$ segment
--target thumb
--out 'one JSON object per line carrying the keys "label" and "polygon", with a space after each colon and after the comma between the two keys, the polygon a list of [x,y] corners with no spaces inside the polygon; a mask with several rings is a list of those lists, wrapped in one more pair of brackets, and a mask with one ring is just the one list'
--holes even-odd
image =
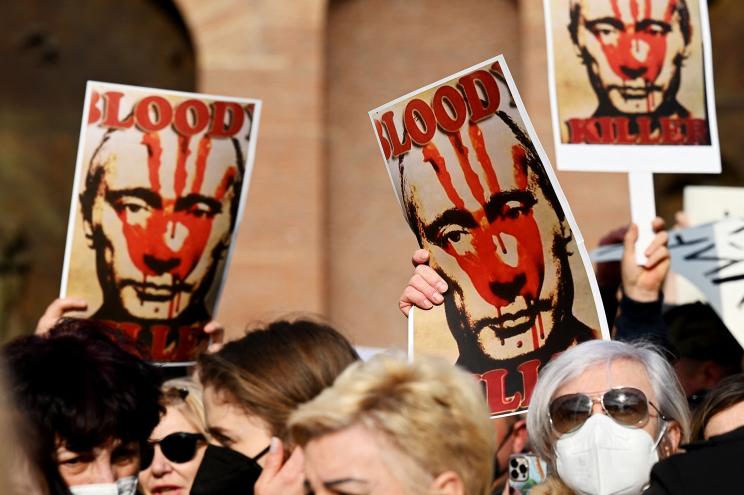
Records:
{"label": "thumb", "polygon": [[284,450],[282,442],[278,437],[272,437],[269,452],[267,455],[265,464],[263,468],[263,471],[268,477],[273,478],[280,470],[282,466],[284,458]]}
{"label": "thumb", "polygon": [[289,458],[285,464],[283,469],[290,475],[296,475],[300,474],[304,472],[304,453],[301,447],[297,446],[293,451]]}
{"label": "thumb", "polygon": [[414,252],[412,259],[412,265],[417,266],[422,264],[426,264],[429,260],[430,254],[426,249],[419,249]]}
{"label": "thumb", "polygon": [[628,257],[629,256],[635,258],[635,244],[638,238],[638,228],[636,224],[631,224],[626,233],[623,240],[624,248],[624,256]]}

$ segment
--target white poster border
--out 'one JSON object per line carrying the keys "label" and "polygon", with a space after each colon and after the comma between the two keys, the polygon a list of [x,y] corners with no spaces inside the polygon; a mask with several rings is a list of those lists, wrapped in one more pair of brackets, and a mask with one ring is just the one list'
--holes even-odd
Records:
{"label": "white poster border", "polygon": [[561,140],[561,126],[557,100],[553,32],[551,12],[551,4],[559,1],[567,4],[568,0],[543,0],[545,21],[548,70],[548,85],[557,169],[563,171],[628,172],[634,171],[660,173],[721,173],[721,161],[714,92],[711,40],[707,4],[706,0],[697,0],[700,12],[701,40],[703,48],[704,82],[708,122],[711,145],[612,145],[590,144],[564,144]]}

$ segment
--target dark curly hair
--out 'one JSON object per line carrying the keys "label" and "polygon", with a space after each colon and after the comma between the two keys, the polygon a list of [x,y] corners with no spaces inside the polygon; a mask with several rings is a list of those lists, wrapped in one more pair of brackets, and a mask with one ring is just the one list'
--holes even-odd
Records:
{"label": "dark curly hair", "polygon": [[48,455],[51,463],[57,447],[61,445],[72,451],[81,452],[88,451],[112,439],[118,439],[125,443],[137,442],[142,446],[159,421],[161,413],[160,398],[160,378],[158,370],[139,356],[134,345],[122,334],[95,320],[65,318],[59,321],[46,336],[35,335],[19,338],[5,346],[2,353],[6,361],[11,387],[18,409],[36,433],[40,450]]}

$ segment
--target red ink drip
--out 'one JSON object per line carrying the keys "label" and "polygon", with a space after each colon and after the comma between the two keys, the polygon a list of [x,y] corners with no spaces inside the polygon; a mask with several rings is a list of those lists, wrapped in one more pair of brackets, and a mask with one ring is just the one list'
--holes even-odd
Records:
{"label": "red ink drip", "polygon": [[444,159],[439,152],[436,146],[432,143],[429,143],[422,148],[423,160],[430,163],[434,169],[438,179],[448,197],[455,207],[461,209],[465,209],[464,202],[457,193],[455,189],[450,175],[446,167]]}
{"label": "red ink drip", "polygon": [[538,349],[539,347],[539,342],[538,338],[536,325],[533,324],[531,328],[531,334],[533,346],[533,349]]}
{"label": "red ink drip", "polygon": [[[142,283],[143,287],[146,286],[147,280],[147,276],[144,272],[142,275]],[[144,304],[144,300],[140,298],[140,306],[143,306]]]}
{"label": "red ink drip", "polygon": [[[533,349],[537,349],[540,345],[537,334],[537,322],[534,322],[531,328],[531,333],[533,344]],[[525,296],[525,305],[530,313],[534,306],[533,301],[529,298]],[[538,311],[537,317],[539,318],[540,313]]]}
{"label": "red ink drip", "polygon": [[512,158],[514,166],[513,170],[514,178],[518,188],[521,190],[527,189],[528,183],[527,176],[528,162],[526,152],[523,146],[519,145],[512,145]]}
{"label": "red ink drip", "polygon": [[653,91],[649,91],[647,98],[647,112],[652,112],[655,107],[655,100],[654,93]]}
{"label": "red ink drip", "polygon": [[186,169],[186,163],[187,159],[190,154],[190,136],[184,136],[178,135],[178,151],[177,160],[174,178],[174,190],[177,198],[178,197],[182,196],[185,186],[187,174]]}
{"label": "red ink drip", "polygon": [[228,189],[233,182],[236,176],[237,172],[236,168],[231,166],[225,172],[215,192],[215,198],[221,201],[224,197]]}
{"label": "red ink drip", "polygon": [[[665,21],[669,23],[671,21],[675,11],[677,8],[677,0],[669,0],[667,6],[667,8],[665,12]],[[649,11],[650,9],[650,5],[649,6]],[[650,13],[649,16],[650,18]],[[649,3],[650,4],[650,0]]]}
{"label": "red ink drip", "polygon": [[631,10],[631,14],[633,18],[636,23],[639,19],[639,9],[638,0],[631,0],[630,4]]}
{"label": "red ink drip", "polygon": [[[181,291],[176,291],[176,296],[172,304],[176,307],[174,308],[176,314],[180,312],[180,305],[181,301],[182,293]],[[174,278],[174,285],[175,285],[179,282],[178,280]]]}
{"label": "red ink drip", "polygon": [[537,317],[540,333],[540,337],[543,341],[545,338],[545,336],[543,323],[541,313],[538,312]]}
{"label": "red ink drip", "polygon": [[500,191],[500,186],[495,172],[489,156],[486,151],[482,132],[478,126],[471,124],[469,127],[469,134],[471,143],[476,153],[477,158],[483,169],[486,175],[488,186],[491,194],[494,194]]}
{"label": "red ink drip", "polygon": [[201,138],[198,146],[195,175],[191,190],[192,193],[199,193],[202,187],[205,171],[207,158],[211,149],[211,138],[206,135]]}
{"label": "red ink drip", "polygon": [[156,133],[148,133],[143,136],[141,143],[146,146],[148,154],[148,162],[149,178],[153,192],[159,192],[161,187],[160,185],[159,172],[161,163],[162,149],[160,142],[159,135]]}
{"label": "red ink drip", "polygon": [[486,202],[485,193],[477,175],[472,168],[468,156],[468,149],[464,146],[459,133],[449,135],[449,139],[452,144],[465,178],[467,184],[477,201],[482,204]]}
{"label": "red ink drip", "polygon": [[170,299],[168,307],[168,319],[173,318],[174,314],[174,305],[175,297],[174,299]]}

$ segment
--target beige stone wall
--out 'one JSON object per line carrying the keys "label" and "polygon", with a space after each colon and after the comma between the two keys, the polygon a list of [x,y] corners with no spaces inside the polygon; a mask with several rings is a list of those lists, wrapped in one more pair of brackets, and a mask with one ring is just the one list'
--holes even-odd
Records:
{"label": "beige stone wall", "polygon": [[[176,0],[195,38],[200,91],[261,98],[264,102],[256,162],[245,215],[218,317],[228,326],[228,336],[237,336],[246,323],[295,311],[322,312],[359,344],[404,347],[406,323],[397,310],[397,299],[412,270],[408,258],[417,245],[404,222],[375,143],[366,111],[412,90],[503,51],[544,145],[552,156],[541,0],[332,0],[261,1],[257,0]],[[563,173],[559,176],[589,246],[593,246],[601,233],[627,217],[625,177],[613,175]]]}
{"label": "beige stone wall", "polygon": [[411,273],[410,256],[418,245],[404,220],[378,149],[367,113],[371,109],[457,71],[478,63],[503,51],[512,69],[519,75],[519,28],[515,3],[509,0],[462,0],[455,2],[420,0],[338,0],[330,3],[327,33],[327,117],[329,208],[329,308],[332,319],[350,332],[358,342],[368,345],[405,347],[406,323],[398,309],[398,298]]}
{"label": "beige stone wall", "polygon": [[[598,240],[609,231],[628,222],[630,214],[628,199],[627,174],[610,173],[558,172],[558,178],[589,250],[596,247]],[[551,160],[555,160],[548,90],[547,62],[543,4],[543,0],[519,0],[521,33],[523,44],[523,78],[517,82],[526,107],[538,135]]]}
{"label": "beige stone wall", "polygon": [[245,214],[218,316],[227,327],[229,336],[239,335],[246,323],[295,311],[324,312],[325,252],[323,130],[323,34],[324,2],[317,0],[287,1],[235,0],[177,0],[178,5],[192,33],[197,51],[199,90],[203,92],[261,98],[263,102],[255,167],[249,190]]}

